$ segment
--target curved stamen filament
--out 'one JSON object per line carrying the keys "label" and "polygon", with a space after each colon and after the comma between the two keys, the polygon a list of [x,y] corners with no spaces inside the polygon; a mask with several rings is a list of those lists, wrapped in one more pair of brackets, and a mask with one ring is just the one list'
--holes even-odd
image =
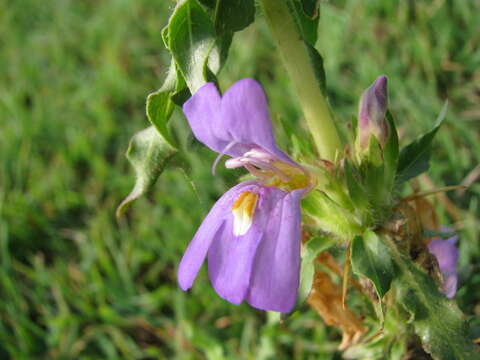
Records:
{"label": "curved stamen filament", "polygon": [[282,181],[287,182],[289,181],[290,177],[288,176],[283,172],[279,169],[273,165],[267,162],[256,159],[248,158],[249,157],[245,158],[248,163],[252,164],[263,170],[271,171],[272,172],[279,177]]}
{"label": "curved stamen filament", "polygon": [[262,171],[258,169],[254,166],[250,164],[245,164],[244,167],[253,175],[259,178],[263,179],[267,179],[271,177],[271,175]]}
{"label": "curved stamen filament", "polygon": [[228,144],[225,147],[222,151],[221,154],[220,152],[212,165],[211,171],[213,176],[215,176],[216,172],[216,168],[221,159],[226,153],[228,151],[238,142],[235,141],[233,141]]}
{"label": "curved stamen filament", "polygon": [[[229,169],[243,167],[253,175],[260,180],[262,184],[279,188],[288,191],[295,189],[308,187],[309,189],[313,187],[314,183],[311,176],[307,170],[300,165],[288,163],[283,161],[260,148],[252,148],[240,156],[229,159],[225,162],[225,166]],[[227,151],[234,144],[230,143],[222,153]],[[219,161],[215,161],[215,166]]]}

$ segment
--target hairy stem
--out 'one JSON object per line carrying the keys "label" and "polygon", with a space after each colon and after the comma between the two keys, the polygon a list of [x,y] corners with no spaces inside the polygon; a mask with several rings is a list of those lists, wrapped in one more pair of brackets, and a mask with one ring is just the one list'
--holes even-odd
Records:
{"label": "hairy stem", "polygon": [[318,82],[305,44],[296,25],[285,0],[261,0],[262,7],[273,37],[280,52],[283,63],[287,70],[299,97],[300,103],[308,126],[320,155],[323,159],[334,161],[337,152],[341,151],[342,145],[326,101]]}

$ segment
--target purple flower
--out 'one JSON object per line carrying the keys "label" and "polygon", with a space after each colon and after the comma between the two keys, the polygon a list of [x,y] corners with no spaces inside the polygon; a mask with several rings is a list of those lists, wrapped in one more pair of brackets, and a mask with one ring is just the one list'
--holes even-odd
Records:
{"label": "purple flower", "polygon": [[379,143],[383,147],[387,141],[389,132],[389,128],[385,119],[388,103],[387,77],[384,75],[380,75],[370,87],[366,89],[362,95],[359,105],[358,126],[358,134],[361,148],[365,149],[368,147],[371,135],[375,136]]}
{"label": "purple flower", "polygon": [[[457,289],[458,277],[457,272],[458,254],[458,250],[455,245],[458,240],[458,236],[455,235],[445,240],[440,238],[434,239],[428,244],[429,251],[435,256],[438,262],[440,270],[443,276],[443,293],[449,298],[453,298]],[[442,227],[442,232],[451,232],[451,229]]]}
{"label": "purple flower", "polygon": [[251,79],[243,79],[236,83],[221,97],[213,83],[206,84],[184,104],[183,109],[196,138],[213,150],[219,153],[215,166],[223,154],[233,157],[224,164],[229,168],[244,167],[258,179],[252,181],[242,182],[225,193],[210,210],[188,247],[179,265],[178,276],[179,285],[184,290],[190,289],[207,254],[209,277],[216,292],[223,298],[237,305],[245,300],[255,308],[288,313],[295,305],[299,280],[301,224],[300,201],[310,186],[310,180],[307,173],[276,146],[264,91],[257,82]]}

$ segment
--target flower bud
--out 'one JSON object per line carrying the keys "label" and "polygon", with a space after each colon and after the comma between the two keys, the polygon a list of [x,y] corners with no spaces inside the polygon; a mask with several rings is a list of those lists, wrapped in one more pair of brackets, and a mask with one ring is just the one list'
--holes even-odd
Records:
{"label": "flower bud", "polygon": [[382,147],[386,144],[389,133],[389,128],[385,118],[388,102],[387,79],[386,75],[380,75],[370,87],[365,90],[361,97],[359,105],[358,126],[358,133],[357,137],[359,142],[360,149],[367,149],[372,135],[374,136]]}

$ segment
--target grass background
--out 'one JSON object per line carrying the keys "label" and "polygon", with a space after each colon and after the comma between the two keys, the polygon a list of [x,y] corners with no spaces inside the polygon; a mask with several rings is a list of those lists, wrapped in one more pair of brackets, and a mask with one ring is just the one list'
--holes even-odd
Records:
{"label": "grass background", "polygon": [[[222,172],[214,179],[209,172],[214,154],[197,144],[189,144],[194,188],[178,168],[165,173],[149,196],[136,202],[126,218],[115,220],[114,209],[133,185],[133,173],[124,157],[130,135],[148,125],[144,112],[145,95],[159,87],[169,61],[159,33],[175,3],[169,1],[125,0],[82,1],[74,0],[0,0],[0,359],[138,359],[157,358],[180,359],[340,359],[335,349],[341,336],[308,309],[279,326],[271,316],[243,305],[236,307],[215,296],[203,269],[192,291],[185,295],[176,285],[176,267],[194,231],[214,201],[242,172]],[[403,144],[431,126],[446,97],[451,104],[446,123],[436,141],[430,178],[436,186],[459,184],[480,162],[480,33],[478,29],[479,1],[428,0],[418,1],[343,0],[323,3],[318,48],[324,55],[331,104],[339,121],[346,123],[355,115],[359,94],[381,73],[389,75],[391,107],[403,136]],[[278,130],[286,125],[302,132],[297,101],[277,57],[263,19],[236,37],[227,65],[219,77],[224,88],[243,77],[252,76],[263,82]],[[460,211],[457,218],[450,217],[443,203],[437,203],[442,223],[455,225],[460,230],[461,270],[460,289],[457,297],[463,310],[471,317],[480,312],[479,238],[480,186],[477,182],[464,194],[447,194]],[[178,111],[171,121],[181,135],[189,135],[183,118]],[[284,148],[288,147],[288,137],[280,129],[277,135]]]}

